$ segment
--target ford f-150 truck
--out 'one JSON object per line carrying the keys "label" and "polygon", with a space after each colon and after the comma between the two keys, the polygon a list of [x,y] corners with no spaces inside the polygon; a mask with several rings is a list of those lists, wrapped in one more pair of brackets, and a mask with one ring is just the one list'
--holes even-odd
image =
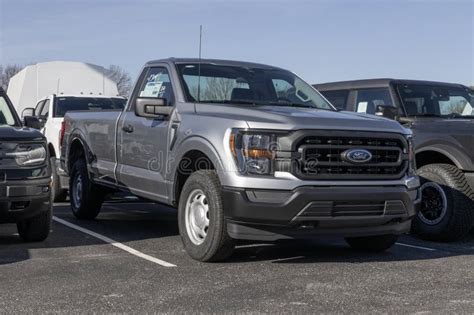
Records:
{"label": "ford f-150 truck", "polygon": [[411,132],[393,120],[346,112],[339,112],[311,86],[290,71],[266,65],[233,61],[172,58],[148,62],[143,69],[124,111],[69,112],[65,118],[61,163],[70,176],[71,209],[78,219],[91,219],[98,216],[105,193],[116,190],[125,190],[143,198],[177,207],[179,230],[186,251],[196,260],[205,261],[223,260],[231,254],[236,240],[267,240],[314,237],[319,234],[335,234],[345,237],[351,247],[364,250],[381,251],[393,246],[399,235],[408,231],[419,200],[419,179],[414,173]]}
{"label": "ford f-150 truck", "polygon": [[42,241],[49,235],[52,216],[52,207],[50,187],[51,183],[51,171],[46,146],[46,140],[40,132],[29,127],[36,127],[39,122],[32,119],[27,121],[27,127],[23,127],[5,92],[0,87],[0,223],[16,223],[20,237],[27,242]]}
{"label": "ford f-150 truck", "polygon": [[412,231],[424,239],[440,241],[453,241],[465,237],[474,226],[474,92],[467,87],[459,84],[413,80],[383,79],[369,79],[319,84],[314,86],[329,100],[341,109],[382,116],[397,120],[412,130],[414,134],[416,169],[422,181],[421,191],[422,199],[420,210],[413,222]]}

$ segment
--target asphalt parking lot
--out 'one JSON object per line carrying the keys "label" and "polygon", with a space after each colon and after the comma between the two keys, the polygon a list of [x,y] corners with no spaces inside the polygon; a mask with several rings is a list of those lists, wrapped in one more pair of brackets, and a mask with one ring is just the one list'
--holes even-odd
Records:
{"label": "asphalt parking lot", "polygon": [[308,242],[289,242],[274,244],[241,244],[228,262],[210,264],[194,262],[184,251],[178,234],[176,212],[166,207],[148,204],[120,204],[108,203],[94,222],[77,221],[72,217],[68,204],[55,205],[55,220],[52,233],[46,242],[35,244],[21,243],[14,225],[0,225],[0,309],[4,312],[195,312],[298,312],[353,313],[372,312],[399,313],[403,312],[474,313],[474,235],[462,242],[451,244],[440,244],[420,241],[409,236],[402,237],[397,245],[384,254],[370,255],[351,250],[342,240],[331,238]]}

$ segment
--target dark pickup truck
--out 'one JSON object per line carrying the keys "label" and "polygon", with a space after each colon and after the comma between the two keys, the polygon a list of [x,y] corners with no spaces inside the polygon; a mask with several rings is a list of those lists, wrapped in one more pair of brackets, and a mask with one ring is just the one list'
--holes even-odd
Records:
{"label": "dark pickup truck", "polygon": [[407,127],[411,128],[414,134],[417,171],[422,180],[422,206],[412,225],[412,231],[425,239],[444,241],[450,241],[462,238],[472,229],[474,220],[474,152],[474,92],[467,87],[459,84],[409,80],[378,79],[328,83],[314,85],[328,100],[340,110],[344,110],[377,115],[397,120]]}
{"label": "dark pickup truck", "polygon": [[[27,127],[23,127],[12,105],[5,92],[0,87],[0,223],[16,223],[20,237],[24,240],[30,242],[43,240],[49,235],[52,217],[51,186],[51,171],[46,146],[46,138],[38,131]],[[38,121],[31,119],[27,123],[37,128]]]}

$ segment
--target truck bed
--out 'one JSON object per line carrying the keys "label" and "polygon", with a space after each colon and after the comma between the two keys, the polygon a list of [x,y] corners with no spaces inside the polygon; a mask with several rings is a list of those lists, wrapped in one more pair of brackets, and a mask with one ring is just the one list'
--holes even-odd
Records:
{"label": "truck bed", "polygon": [[95,153],[90,165],[91,169],[94,174],[102,174],[101,179],[108,182],[116,183],[114,171],[117,159],[116,152],[116,124],[121,112],[119,109],[114,111],[84,111],[68,112],[65,117],[65,121],[69,126],[70,133],[65,137],[79,137],[90,146],[90,151]]}

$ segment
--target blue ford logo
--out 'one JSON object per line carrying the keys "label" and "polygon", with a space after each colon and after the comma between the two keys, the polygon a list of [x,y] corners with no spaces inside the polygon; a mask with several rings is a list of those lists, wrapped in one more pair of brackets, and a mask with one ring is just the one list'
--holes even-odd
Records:
{"label": "blue ford logo", "polygon": [[368,150],[362,149],[350,149],[343,152],[342,155],[343,160],[344,160],[351,163],[360,164],[369,162],[372,158],[372,154]]}

